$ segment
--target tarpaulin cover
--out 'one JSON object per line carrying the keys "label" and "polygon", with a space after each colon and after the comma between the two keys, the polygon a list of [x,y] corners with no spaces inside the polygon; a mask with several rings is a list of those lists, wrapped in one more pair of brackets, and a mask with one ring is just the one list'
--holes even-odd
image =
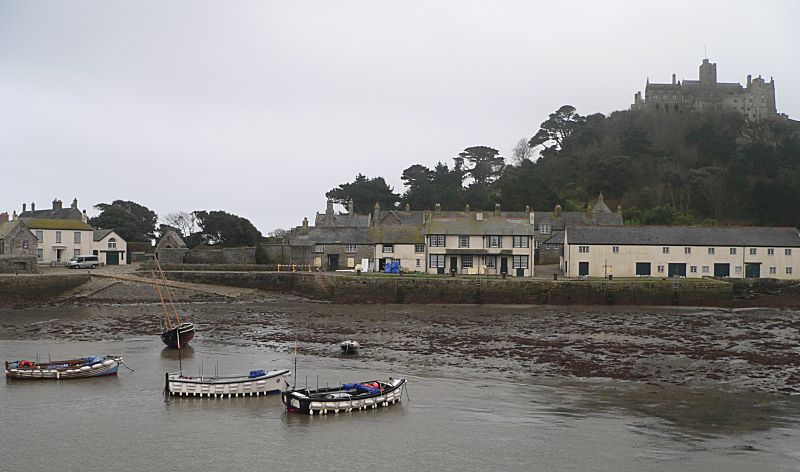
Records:
{"label": "tarpaulin cover", "polygon": [[266,375],[266,372],[263,370],[251,370],[249,374],[249,377],[252,378],[260,377]]}
{"label": "tarpaulin cover", "polygon": [[362,384],[357,384],[352,383],[348,384],[343,384],[343,388],[347,390],[355,389],[359,391],[366,392],[372,394],[377,394],[381,392],[380,388],[376,388]]}

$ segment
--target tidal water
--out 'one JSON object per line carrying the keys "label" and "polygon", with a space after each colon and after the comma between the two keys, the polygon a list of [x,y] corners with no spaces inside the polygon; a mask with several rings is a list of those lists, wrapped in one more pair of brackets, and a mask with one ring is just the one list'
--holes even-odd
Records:
{"label": "tidal water", "polygon": [[[164,372],[178,370],[177,351],[164,350],[156,335],[100,342],[25,340],[0,340],[0,358],[61,358],[92,354],[119,354],[134,371],[121,368],[118,377],[65,381],[6,381],[0,387],[0,471],[308,470],[372,471],[376,470],[629,471],[707,471],[800,470],[800,411],[798,397],[659,387],[632,382],[591,382],[557,378],[511,381],[506,373],[481,370],[438,368],[397,359],[393,362],[371,362],[367,350],[357,357],[299,355],[297,381],[302,387],[404,375],[409,379],[408,394],[401,404],[382,409],[316,417],[286,413],[278,396],[225,399],[164,398]],[[236,374],[259,368],[294,368],[292,353],[198,337],[192,348],[183,351],[180,361],[185,373]]]}

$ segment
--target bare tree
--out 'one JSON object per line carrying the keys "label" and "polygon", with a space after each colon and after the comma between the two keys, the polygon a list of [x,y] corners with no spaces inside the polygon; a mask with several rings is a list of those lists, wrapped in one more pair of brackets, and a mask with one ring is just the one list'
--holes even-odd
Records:
{"label": "bare tree", "polygon": [[181,212],[170,213],[163,217],[165,223],[177,229],[181,232],[182,236],[186,237],[199,230],[198,221],[194,213],[179,211]]}
{"label": "bare tree", "polygon": [[528,143],[528,139],[522,137],[516,144],[512,150],[511,159],[511,164],[515,166],[519,166],[526,160],[531,159],[533,153],[531,148]]}
{"label": "bare tree", "polygon": [[288,233],[289,231],[285,229],[280,228],[276,228],[268,233],[268,236],[276,238],[281,238],[285,237]]}

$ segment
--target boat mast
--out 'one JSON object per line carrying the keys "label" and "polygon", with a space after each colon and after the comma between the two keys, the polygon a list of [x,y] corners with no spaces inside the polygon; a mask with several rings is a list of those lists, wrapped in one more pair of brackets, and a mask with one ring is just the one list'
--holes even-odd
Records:
{"label": "boat mast", "polygon": [[165,276],[161,267],[158,259],[156,258],[155,260],[161,282],[164,286],[165,293],[173,312],[177,324],[180,325],[182,321],[175,306],[173,293],[171,288]]}
{"label": "boat mast", "polygon": [[167,325],[168,330],[172,330],[172,324],[168,309],[163,295],[161,290],[160,285],[155,276],[155,273],[151,271],[154,281],[154,285],[156,289],[159,296]]}

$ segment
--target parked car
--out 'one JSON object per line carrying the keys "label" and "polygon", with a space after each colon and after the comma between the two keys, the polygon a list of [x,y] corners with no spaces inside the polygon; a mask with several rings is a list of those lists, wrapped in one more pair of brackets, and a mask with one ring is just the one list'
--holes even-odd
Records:
{"label": "parked car", "polygon": [[67,263],[67,267],[72,268],[97,268],[100,264],[99,258],[95,255],[87,255],[85,256],[75,256]]}

